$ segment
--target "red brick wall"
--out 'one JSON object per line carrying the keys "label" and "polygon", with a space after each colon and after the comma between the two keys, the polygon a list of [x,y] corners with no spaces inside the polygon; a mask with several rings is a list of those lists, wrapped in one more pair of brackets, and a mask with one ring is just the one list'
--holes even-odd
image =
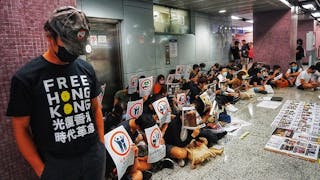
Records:
{"label": "red brick wall", "polygon": [[47,44],[42,28],[44,23],[54,8],[65,5],[71,5],[75,6],[77,0],[0,0],[0,55],[1,59],[0,68],[0,86],[1,90],[0,99],[0,138],[0,180],[21,180],[36,179],[36,176],[26,162],[19,153],[14,142],[10,121],[5,115],[9,96],[10,80],[15,71],[31,59],[42,54],[46,50]]}
{"label": "red brick wall", "polygon": [[[314,31],[314,24],[313,20],[300,20],[299,19],[298,24],[297,39],[301,38],[303,41],[303,47],[306,52],[307,52],[306,49],[306,33],[310,31]],[[308,62],[308,60],[307,56],[302,59],[303,62]]]}
{"label": "red brick wall", "polygon": [[287,68],[289,62],[296,58],[291,56],[291,41],[290,34],[294,31],[291,27],[291,21],[292,15],[290,10],[279,10],[281,11],[264,12],[254,13],[253,38],[254,40],[255,60],[269,64],[272,66],[276,64],[280,65],[284,72]]}

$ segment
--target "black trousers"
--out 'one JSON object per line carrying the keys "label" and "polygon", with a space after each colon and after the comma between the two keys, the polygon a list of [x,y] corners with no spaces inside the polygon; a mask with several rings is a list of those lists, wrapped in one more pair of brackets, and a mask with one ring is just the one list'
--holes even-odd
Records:
{"label": "black trousers", "polygon": [[90,148],[87,152],[80,156],[67,158],[58,158],[51,156],[47,154],[44,154],[45,163],[45,167],[40,179],[43,180],[103,180],[105,177],[106,155],[106,150],[104,145],[100,141],[90,147]]}

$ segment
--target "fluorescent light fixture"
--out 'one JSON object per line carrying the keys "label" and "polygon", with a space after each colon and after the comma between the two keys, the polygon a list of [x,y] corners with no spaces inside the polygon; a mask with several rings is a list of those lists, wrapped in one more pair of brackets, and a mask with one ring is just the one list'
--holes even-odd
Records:
{"label": "fluorescent light fixture", "polygon": [[245,22],[253,23],[253,20],[248,20]]}
{"label": "fluorescent light fixture", "polygon": [[278,0],[281,2],[291,8],[292,7],[290,3],[286,0]]}
{"label": "fluorescent light fixture", "polygon": [[223,9],[224,10],[220,10],[219,13],[225,13],[227,11]]}
{"label": "fluorescent light fixture", "polygon": [[312,10],[316,10],[313,4],[303,4],[302,7],[306,9]]}
{"label": "fluorescent light fixture", "polygon": [[316,17],[320,17],[320,12],[315,12],[310,14],[313,15],[311,16],[318,18]]}
{"label": "fluorescent light fixture", "polygon": [[242,18],[235,16],[231,16],[231,19],[236,20],[240,20]]}

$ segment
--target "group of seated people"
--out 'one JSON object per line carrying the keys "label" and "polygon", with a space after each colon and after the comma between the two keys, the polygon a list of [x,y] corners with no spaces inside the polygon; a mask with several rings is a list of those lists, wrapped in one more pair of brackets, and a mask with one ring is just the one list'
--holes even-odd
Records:
{"label": "group of seated people", "polygon": [[[168,96],[165,77],[164,75],[159,75],[156,79],[151,95],[143,97],[139,97],[139,88],[132,94],[128,94],[128,87],[122,90],[117,91],[114,97],[114,106],[113,111],[105,114],[105,134],[117,127],[122,125],[128,133],[136,146],[133,149],[135,153],[135,158],[134,163],[127,171],[123,179],[147,179],[152,176],[152,172],[156,172],[164,168],[173,168],[175,160],[180,167],[186,165],[188,152],[185,147],[194,139],[198,140],[200,136],[206,138],[208,142],[207,145],[209,148],[215,144],[228,133],[224,132],[215,133],[210,126],[198,127],[192,130],[184,129],[182,123],[183,119],[181,110],[178,106],[176,96]],[[211,107],[206,106],[199,96],[208,89],[208,86],[213,84],[215,97],[220,114],[226,114],[229,112],[234,112],[238,110],[233,104],[240,100],[249,98],[256,93],[267,94],[266,85],[273,87],[295,86],[299,89],[312,89],[316,90],[319,85],[318,77],[320,76],[320,63],[311,66],[304,70],[298,67],[296,62],[290,62],[290,68],[283,74],[279,65],[274,65],[272,69],[267,65],[259,63],[253,63],[250,69],[246,70],[242,68],[241,64],[229,64],[225,66],[216,63],[207,71],[204,63],[194,65],[189,77],[184,77],[180,79],[176,79],[171,83],[180,83],[182,91],[186,92],[188,97],[188,106],[194,106],[201,118],[205,125],[212,114],[210,113]],[[154,126],[157,123],[162,132],[161,143],[166,146],[166,158],[156,163],[147,163],[146,147],[147,143],[144,133],[144,129]],[[152,105],[152,103],[164,97],[167,97],[171,108],[171,121],[160,125],[157,115]],[[139,118],[126,120],[127,102],[143,99],[143,113]],[[109,154],[107,157],[107,171],[106,175],[109,177],[116,174],[114,165],[109,165],[112,160]],[[172,74],[176,74],[173,70]],[[139,77],[144,79],[144,76]]]}

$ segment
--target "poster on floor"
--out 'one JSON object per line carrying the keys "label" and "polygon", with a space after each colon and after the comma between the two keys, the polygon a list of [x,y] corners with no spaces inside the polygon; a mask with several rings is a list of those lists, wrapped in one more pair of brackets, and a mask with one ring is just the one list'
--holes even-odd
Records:
{"label": "poster on floor", "polygon": [[153,77],[151,76],[152,77],[143,78],[139,79],[139,93],[140,97],[149,96],[151,93],[153,86]]}
{"label": "poster on floor", "polygon": [[141,115],[143,112],[143,99],[139,99],[141,100],[131,101],[129,101],[127,105],[126,118],[127,120],[132,119],[138,119]]}
{"label": "poster on floor", "polygon": [[318,156],[320,140],[320,119],[319,115],[320,111],[320,105],[316,103],[300,102],[291,100],[287,100],[282,107],[280,111],[272,123],[271,126],[275,128],[275,129],[265,147],[264,149],[283,154],[285,154],[314,162],[317,160]]}
{"label": "poster on floor", "polygon": [[120,126],[106,134],[104,137],[105,141],[105,146],[108,152],[112,158],[116,166],[118,177],[119,180],[120,180],[126,171],[129,166],[133,165],[134,161],[134,153],[135,152],[131,151],[131,146],[133,143],[129,135],[123,126]]}
{"label": "poster on floor", "polygon": [[145,133],[147,138],[148,146],[148,158],[147,162],[150,163],[154,163],[160,160],[165,157],[166,153],[166,148],[164,144],[161,144],[162,133],[157,124],[152,127],[145,129]]}
{"label": "poster on floor", "polygon": [[129,75],[129,80],[128,85],[129,83],[128,90],[128,94],[132,94],[136,92],[137,92],[138,82],[138,75],[131,75],[130,77]]}
{"label": "poster on floor", "polygon": [[157,115],[159,120],[160,126],[161,126],[165,123],[169,123],[171,120],[171,109],[169,103],[167,99],[167,97],[164,97],[152,103],[152,104]]}

